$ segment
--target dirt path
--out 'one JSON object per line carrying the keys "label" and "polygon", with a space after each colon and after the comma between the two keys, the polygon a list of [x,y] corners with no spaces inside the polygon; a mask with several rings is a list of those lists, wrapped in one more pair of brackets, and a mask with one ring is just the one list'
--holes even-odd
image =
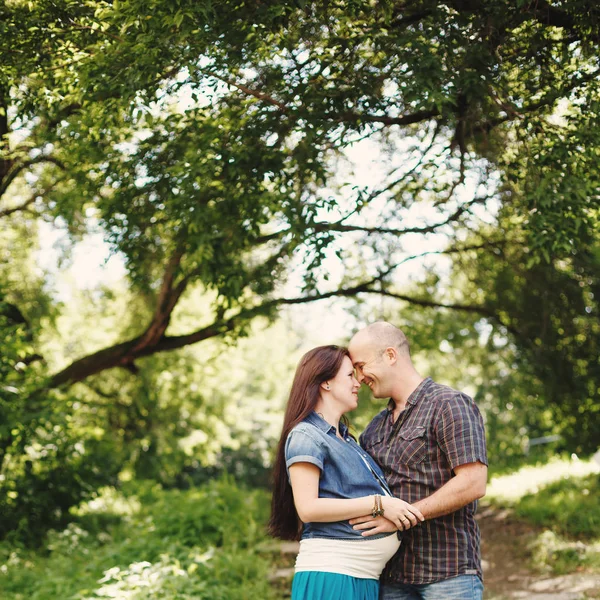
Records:
{"label": "dirt path", "polygon": [[[528,546],[539,533],[536,529],[515,519],[509,511],[483,506],[478,515],[478,520],[482,534],[482,550],[485,584],[485,600],[579,600],[600,599],[600,574],[578,572],[561,576],[539,574],[532,571],[529,566]],[[289,598],[290,581],[293,575],[293,565],[297,551],[297,543],[284,543],[279,546],[278,556],[272,578],[274,586],[278,588],[282,598]]]}
{"label": "dirt path", "polygon": [[490,507],[481,507],[478,517],[482,535],[482,552],[486,591],[485,600],[508,600],[519,599],[542,600],[579,600],[600,598],[600,574],[580,572],[559,576],[534,573],[529,567],[528,546],[540,531],[515,519],[509,511],[494,509]]}

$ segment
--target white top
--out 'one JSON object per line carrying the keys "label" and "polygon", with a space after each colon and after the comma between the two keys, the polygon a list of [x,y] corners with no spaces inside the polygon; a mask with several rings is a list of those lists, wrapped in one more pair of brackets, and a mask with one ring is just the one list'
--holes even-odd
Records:
{"label": "white top", "polygon": [[320,538],[312,538],[300,540],[300,549],[295,566],[295,572],[308,571],[314,571],[336,573],[360,578],[373,579],[378,579],[385,565],[398,549],[400,544],[397,534],[394,533],[385,537],[376,539],[365,538],[355,540]]}

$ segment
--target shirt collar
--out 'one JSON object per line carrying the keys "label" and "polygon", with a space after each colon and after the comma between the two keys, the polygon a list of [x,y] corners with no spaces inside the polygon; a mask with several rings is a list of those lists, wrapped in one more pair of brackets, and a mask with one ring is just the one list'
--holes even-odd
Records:
{"label": "shirt collar", "polygon": [[424,379],[410,395],[407,401],[408,404],[415,405],[419,403],[425,395],[427,390],[433,381],[430,377]]}
{"label": "shirt collar", "polygon": [[[413,406],[419,403],[425,395],[427,390],[433,381],[430,377],[426,377],[417,387],[410,395],[407,400],[407,405]],[[391,412],[395,409],[396,405],[394,400],[391,397],[387,405],[387,410]]]}
{"label": "shirt collar", "polygon": [[[330,424],[314,411],[305,418],[305,421],[315,426],[321,430],[326,433],[333,432],[335,435],[336,428]],[[340,421],[339,426],[340,434],[344,437],[346,436],[348,429],[344,423]]]}

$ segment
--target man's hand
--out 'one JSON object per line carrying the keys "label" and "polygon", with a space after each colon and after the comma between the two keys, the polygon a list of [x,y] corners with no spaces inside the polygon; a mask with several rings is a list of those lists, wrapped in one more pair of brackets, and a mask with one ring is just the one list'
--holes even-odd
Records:
{"label": "man's hand", "polygon": [[[383,533],[391,532],[399,530],[393,522],[382,516],[374,517],[371,515],[365,515],[365,516],[352,519],[349,522],[355,530],[363,531],[362,536],[366,537]],[[406,529],[410,528],[410,525],[406,527]]]}

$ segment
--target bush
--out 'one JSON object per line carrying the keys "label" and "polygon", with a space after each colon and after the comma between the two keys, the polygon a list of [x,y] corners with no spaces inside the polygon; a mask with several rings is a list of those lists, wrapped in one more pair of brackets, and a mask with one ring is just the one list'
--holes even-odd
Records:
{"label": "bush", "polygon": [[175,479],[175,486],[185,489],[192,485],[201,485],[211,480],[224,476],[232,477],[239,485],[255,488],[271,489],[271,467],[267,465],[261,449],[255,446],[249,441],[244,441],[238,449],[225,447],[221,449],[214,464],[209,466],[201,465],[188,465],[182,469]]}
{"label": "bush", "polygon": [[223,479],[188,491],[166,490],[148,483],[128,485],[127,496],[106,488],[99,499],[82,506],[73,515],[75,519],[66,529],[49,532],[44,548],[36,552],[0,544],[0,587],[5,600],[73,600],[120,599],[139,600],[150,598],[161,600],[265,600],[275,597],[267,576],[272,566],[269,558],[255,551],[266,541],[265,524],[268,505],[266,492],[237,487],[231,480]]}
{"label": "bush", "polygon": [[566,478],[548,485],[534,494],[528,494],[521,499],[516,506],[516,515],[526,519],[534,524],[547,527],[555,532],[570,536],[588,539],[600,538],[600,504],[598,500],[600,492],[600,477],[596,474],[578,478]]}
{"label": "bush", "polygon": [[64,527],[70,519],[69,510],[83,501],[94,497],[98,488],[117,480],[118,466],[109,453],[93,440],[87,440],[83,451],[84,444],[67,428],[57,428],[55,432],[49,420],[46,428],[39,427],[35,434],[39,438],[41,430],[47,437],[42,445],[32,433],[29,440],[32,452],[41,447],[40,456],[31,461],[26,453],[17,451],[7,459],[8,466],[4,470],[5,477],[0,484],[0,539],[5,538],[12,543],[24,543],[34,546],[40,543],[47,531],[52,528]]}
{"label": "bush", "polygon": [[162,539],[176,540],[181,545],[192,547],[202,544],[218,547],[239,548],[246,548],[264,537],[264,503],[257,500],[265,495],[258,492],[245,492],[228,478],[218,480],[214,480],[202,487],[183,491],[177,489],[162,491],[155,485],[139,496],[145,520],[152,522],[154,533]]}
{"label": "bush", "polygon": [[600,565],[600,543],[588,544],[578,541],[571,541],[551,531],[547,530],[538,535],[530,547],[533,566],[540,571],[561,574],[571,573],[587,567],[597,569]]}

